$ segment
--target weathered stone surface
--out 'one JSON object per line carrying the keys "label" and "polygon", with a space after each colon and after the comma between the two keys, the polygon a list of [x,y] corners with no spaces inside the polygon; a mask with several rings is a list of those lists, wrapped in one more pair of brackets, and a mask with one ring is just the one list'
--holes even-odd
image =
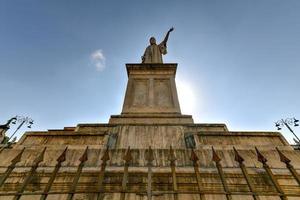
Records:
{"label": "weathered stone surface", "polygon": [[[113,200],[121,198],[123,174],[125,162],[123,159],[129,146],[132,158],[128,163],[128,180],[126,184],[125,199],[147,199],[148,170],[147,151],[150,145],[153,152],[152,181],[152,199],[184,199],[200,199],[194,167],[194,163],[190,160],[191,150],[186,147],[184,138],[186,134],[193,135],[196,146],[194,151],[198,158],[199,174],[205,198],[213,200],[226,199],[219,173],[212,159],[212,145],[220,158],[220,162],[229,191],[232,199],[254,199],[239,165],[235,160],[234,146],[242,157],[255,191],[261,199],[281,199],[262,165],[257,159],[256,146],[266,158],[268,165],[282,190],[290,199],[300,199],[300,188],[295,178],[281,161],[276,147],[290,160],[290,164],[294,166],[296,173],[300,173],[300,152],[294,150],[287,142],[279,132],[258,132],[229,131],[225,124],[194,124],[191,115],[181,115],[174,81],[176,69],[174,64],[147,65],[127,64],[129,80],[122,113],[111,117],[108,124],[79,124],[75,127],[69,127],[59,130],[50,130],[42,132],[27,132],[11,149],[5,149],[0,154],[0,179],[5,174],[13,159],[25,148],[21,158],[5,182],[0,188],[0,199],[13,199],[13,195],[6,196],[10,193],[15,193],[23,182],[38,155],[47,147],[44,157],[26,188],[25,193],[35,192],[37,194],[41,194],[46,186],[61,153],[68,147],[66,154],[66,161],[62,162],[47,199],[66,199],[76,173],[81,157],[87,146],[89,147],[87,152],[88,158],[84,165],[73,199],[96,199],[98,178],[103,162],[102,158],[110,135],[117,134],[117,142],[113,148],[108,149],[109,159],[105,169],[103,183],[104,199]],[[174,195],[170,161],[170,145],[174,151],[176,179],[177,191]],[[23,195],[21,199],[40,199],[40,195]]]}
{"label": "weathered stone surface", "polygon": [[156,113],[161,114],[165,113],[174,114],[181,114],[175,83],[175,76],[177,65],[178,64],[128,64],[126,65],[127,69],[128,77],[129,78],[123,107],[122,114],[145,113]]}

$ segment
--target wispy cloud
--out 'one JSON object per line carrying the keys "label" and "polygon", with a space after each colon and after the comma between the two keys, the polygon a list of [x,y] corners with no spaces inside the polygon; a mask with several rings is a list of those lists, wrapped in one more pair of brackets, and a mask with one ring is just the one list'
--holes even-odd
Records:
{"label": "wispy cloud", "polygon": [[91,52],[90,58],[92,63],[96,68],[97,71],[103,71],[105,68],[106,67],[105,62],[106,59],[104,55],[102,50],[100,49],[97,50],[92,53]]}

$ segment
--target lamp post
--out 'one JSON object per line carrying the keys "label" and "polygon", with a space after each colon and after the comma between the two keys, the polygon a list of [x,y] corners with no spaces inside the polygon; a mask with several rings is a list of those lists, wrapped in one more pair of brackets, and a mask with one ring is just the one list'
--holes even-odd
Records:
{"label": "lamp post", "polygon": [[6,124],[0,125],[1,133],[0,131],[0,136],[3,136],[3,138],[4,139],[0,140],[0,144],[4,142],[5,142],[5,134],[6,132],[10,127],[11,122],[12,124],[16,124],[17,118],[18,117],[12,117],[12,118],[8,120]]}
{"label": "lamp post", "polygon": [[[9,120],[6,126],[4,125],[6,128],[8,127],[9,128],[9,124],[11,123],[16,124],[16,122],[19,122],[20,123],[16,130],[13,133],[4,143],[4,145],[0,150],[1,153],[3,149],[10,146],[10,142],[9,142],[12,138],[17,132],[24,124],[27,125],[27,128],[31,128],[31,127],[33,124],[33,120],[31,118],[27,117],[19,116],[17,116],[13,118],[12,117],[11,121]],[[5,130],[5,128],[3,129]],[[13,143],[12,141],[11,143]],[[7,130],[9,129],[6,129]]]}
{"label": "lamp post", "polygon": [[295,126],[293,127],[299,126],[299,120],[295,118],[285,118],[287,119],[282,119],[277,121],[276,123],[275,121],[275,125],[277,128],[277,130],[281,130],[284,126],[288,128],[291,133],[295,136],[294,141],[298,144],[296,145],[300,145],[300,140],[294,132],[290,126],[291,125]]}
{"label": "lamp post", "polygon": [[0,127],[2,130],[1,129],[1,134],[5,132],[10,128],[10,124],[13,123],[11,124],[16,124],[17,117],[12,117],[12,118],[8,120],[6,124],[0,125]]}

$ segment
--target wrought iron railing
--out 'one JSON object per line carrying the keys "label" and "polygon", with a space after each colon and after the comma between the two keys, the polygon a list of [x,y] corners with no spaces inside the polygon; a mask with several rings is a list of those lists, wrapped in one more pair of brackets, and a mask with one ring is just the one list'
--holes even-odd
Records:
{"label": "wrought iron railing", "polygon": [[[196,179],[195,190],[186,190],[179,187],[178,179],[179,173],[176,172],[176,158],[173,147],[170,147],[168,159],[170,168],[169,173],[171,182],[166,190],[160,190],[154,189],[154,185],[153,178],[160,175],[153,171],[154,154],[150,146],[146,153],[146,160],[147,172],[141,172],[146,180],[146,186],[142,189],[129,189],[130,182],[130,178],[133,174],[129,172],[130,164],[133,159],[132,151],[129,147],[123,157],[124,163],[121,175],[120,187],[108,187],[104,177],[113,174],[106,171],[107,163],[110,159],[109,152],[109,148],[105,149],[101,159],[102,161],[96,183],[88,183],[93,185],[93,189],[78,190],[79,180],[82,175],[85,164],[88,159],[88,146],[82,155],[79,159],[80,163],[67,190],[52,190],[53,184],[61,168],[62,163],[66,161],[66,155],[69,148],[65,148],[57,160],[46,186],[41,190],[32,192],[27,190],[28,185],[36,174],[40,163],[44,160],[44,156],[46,151],[46,146],[35,159],[30,169],[26,174],[22,183],[18,184],[17,190],[1,190],[5,185],[7,180],[20,161],[25,150],[24,148],[12,159],[10,164],[0,178],[0,199],[5,196],[13,196],[13,200],[18,200],[23,196],[31,195],[35,196],[39,196],[40,200],[46,200],[49,195],[66,195],[66,200],[72,200],[76,194],[94,194],[97,200],[104,199],[105,195],[113,193],[120,193],[120,200],[125,200],[126,194],[144,195],[150,200],[153,196],[162,195],[172,195],[175,200],[179,199],[181,194],[190,194],[199,195],[199,200],[205,200],[206,195],[224,195],[227,200],[231,200],[234,195],[243,195],[252,196],[254,200],[258,200],[262,196],[276,196],[283,200],[285,200],[289,197],[300,197],[300,192],[285,191],[278,181],[272,170],[268,164],[265,156],[256,148],[257,160],[262,164],[262,168],[274,191],[265,191],[257,190],[257,188],[248,172],[248,168],[244,164],[244,159],[239,153],[237,149],[233,148],[235,159],[242,173],[243,178],[246,180],[246,185],[249,191],[232,191],[228,183],[227,177],[221,164],[221,158],[212,146],[212,160],[215,164],[217,173],[223,190],[206,190],[201,175],[201,169],[199,166],[199,159],[195,151],[191,149],[191,154],[190,159],[193,164],[194,173],[192,175]],[[276,147],[281,162],[283,162],[300,189],[300,177],[289,159]]]}

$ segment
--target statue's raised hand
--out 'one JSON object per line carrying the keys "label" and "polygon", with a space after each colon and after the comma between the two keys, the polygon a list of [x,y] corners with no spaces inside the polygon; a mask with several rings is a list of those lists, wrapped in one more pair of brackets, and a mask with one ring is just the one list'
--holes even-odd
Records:
{"label": "statue's raised hand", "polygon": [[170,28],[168,32],[172,32],[174,29],[174,27]]}

